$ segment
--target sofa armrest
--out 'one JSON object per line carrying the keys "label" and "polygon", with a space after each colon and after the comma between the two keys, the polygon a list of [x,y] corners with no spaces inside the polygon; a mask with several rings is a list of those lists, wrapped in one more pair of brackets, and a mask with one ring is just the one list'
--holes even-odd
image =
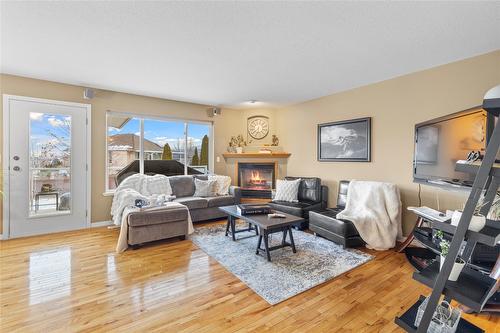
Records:
{"label": "sofa armrest", "polygon": [[326,208],[328,207],[328,186],[324,185],[322,185],[321,188],[321,208],[325,209]]}
{"label": "sofa armrest", "polygon": [[240,204],[241,202],[241,188],[237,186],[230,186],[229,190],[229,194],[235,197],[235,204]]}

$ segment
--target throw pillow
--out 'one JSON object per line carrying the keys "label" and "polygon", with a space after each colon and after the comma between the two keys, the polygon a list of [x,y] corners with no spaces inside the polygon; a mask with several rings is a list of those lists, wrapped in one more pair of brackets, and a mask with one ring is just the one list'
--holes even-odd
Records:
{"label": "throw pillow", "polygon": [[276,193],[274,199],[275,201],[298,202],[298,192],[301,179],[297,179],[295,180],[277,180],[276,189]]}
{"label": "throw pillow", "polygon": [[216,184],[217,184],[215,180],[201,180],[196,178],[194,179],[195,183],[195,192],[193,196],[196,197],[211,197],[216,196]]}
{"label": "throw pillow", "polygon": [[229,193],[229,189],[231,185],[231,179],[229,176],[217,175],[209,175],[207,180],[215,180],[216,182],[216,191],[217,195],[221,196],[228,195]]}

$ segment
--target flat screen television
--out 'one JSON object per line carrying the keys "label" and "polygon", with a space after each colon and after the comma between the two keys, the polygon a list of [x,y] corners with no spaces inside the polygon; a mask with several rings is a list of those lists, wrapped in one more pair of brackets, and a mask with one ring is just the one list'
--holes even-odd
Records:
{"label": "flat screen television", "polygon": [[481,108],[478,107],[420,123],[415,126],[415,142],[413,166],[413,172],[414,182],[438,186],[461,187],[470,187],[474,180],[474,175],[455,171],[455,165],[458,160],[465,160],[470,151],[480,151],[483,155],[494,125],[495,119]]}

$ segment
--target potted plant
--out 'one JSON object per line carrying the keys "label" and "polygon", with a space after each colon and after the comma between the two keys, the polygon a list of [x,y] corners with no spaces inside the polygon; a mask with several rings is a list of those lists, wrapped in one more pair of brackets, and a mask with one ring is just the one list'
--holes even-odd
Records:
{"label": "potted plant", "polygon": [[[480,231],[485,226],[486,222],[486,217],[480,213],[481,209],[489,202],[483,202],[478,204],[475,209],[468,228],[470,230],[476,232]],[[457,226],[459,222],[462,215],[462,211],[456,210],[452,213],[451,221],[451,225]],[[498,198],[493,202],[492,207],[496,207],[499,202]]]}
{"label": "potted plant", "polygon": [[[457,257],[454,264],[448,279],[451,281],[457,281],[458,278],[460,274],[466,263],[460,256],[457,256]],[[445,257],[448,255],[450,246],[450,242],[446,240],[442,239],[440,243],[441,252],[440,261],[440,268],[441,270],[444,263],[445,259]]]}
{"label": "potted plant", "polygon": [[236,136],[232,136],[230,140],[229,145],[230,148],[235,150],[237,152],[235,153],[241,154],[243,151],[243,147],[247,145],[247,144],[242,135],[241,134]]}
{"label": "potted plant", "polygon": [[437,247],[443,238],[444,240],[444,235],[443,231],[435,229],[433,229],[432,241]]}

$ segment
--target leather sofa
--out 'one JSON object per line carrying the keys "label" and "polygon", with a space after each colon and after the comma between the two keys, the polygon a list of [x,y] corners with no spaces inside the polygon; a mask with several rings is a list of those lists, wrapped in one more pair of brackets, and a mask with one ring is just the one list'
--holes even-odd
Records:
{"label": "leather sofa", "polygon": [[327,208],[328,194],[328,187],[321,184],[321,179],[314,177],[285,177],[285,180],[290,180],[301,179],[298,194],[298,202],[272,201],[268,205],[273,209],[304,218],[306,220],[296,227],[300,230],[307,229],[309,224],[308,220],[309,218],[309,213],[315,211],[323,211]]}
{"label": "leather sofa", "polygon": [[337,214],[345,208],[348,191],[349,181],[344,180],[339,182],[339,190],[337,200],[337,206],[334,208],[329,208],[320,212],[311,212],[309,216],[309,227],[314,233],[342,245],[344,248],[361,246],[365,244],[354,225],[351,221],[336,218]]}

